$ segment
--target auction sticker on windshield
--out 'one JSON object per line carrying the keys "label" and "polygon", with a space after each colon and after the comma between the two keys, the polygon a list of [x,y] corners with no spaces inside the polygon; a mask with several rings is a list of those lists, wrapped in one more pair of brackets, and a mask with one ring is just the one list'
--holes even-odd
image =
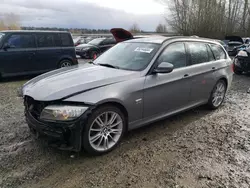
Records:
{"label": "auction sticker on windshield", "polygon": [[144,48],[138,47],[133,51],[146,53],[150,53],[155,49],[151,48]]}

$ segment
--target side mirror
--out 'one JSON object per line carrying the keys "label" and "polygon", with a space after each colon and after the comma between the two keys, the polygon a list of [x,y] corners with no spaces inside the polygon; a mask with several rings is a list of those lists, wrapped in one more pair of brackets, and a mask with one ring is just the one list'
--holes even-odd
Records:
{"label": "side mirror", "polygon": [[3,48],[5,51],[10,48],[12,47],[7,43],[6,42],[3,46]]}
{"label": "side mirror", "polygon": [[156,73],[168,73],[172,72],[174,68],[173,64],[167,62],[163,62],[159,64],[157,68],[155,68],[153,72]]}

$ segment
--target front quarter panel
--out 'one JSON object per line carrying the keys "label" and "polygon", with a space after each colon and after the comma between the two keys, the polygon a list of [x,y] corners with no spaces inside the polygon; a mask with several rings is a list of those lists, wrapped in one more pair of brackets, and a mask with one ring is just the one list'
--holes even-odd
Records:
{"label": "front quarter panel", "polygon": [[80,102],[92,104],[98,106],[107,103],[113,102],[118,103],[124,106],[125,107],[128,114],[128,119],[129,123],[139,120],[142,118],[143,103],[143,87],[145,79],[144,75],[143,77],[140,77],[126,81],[121,82],[101,87],[70,97],[64,100],[64,101],[73,102]]}

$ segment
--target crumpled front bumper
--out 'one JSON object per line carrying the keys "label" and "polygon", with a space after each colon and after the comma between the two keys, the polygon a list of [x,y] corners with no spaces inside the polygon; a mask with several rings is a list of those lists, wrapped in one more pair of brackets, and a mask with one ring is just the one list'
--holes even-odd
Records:
{"label": "crumpled front bumper", "polygon": [[31,113],[27,110],[25,110],[25,114],[26,120],[31,131],[37,138],[41,139],[46,140],[49,146],[55,147],[62,150],[65,150],[77,152],[81,150],[82,144],[82,132],[83,126],[86,121],[86,118],[81,118],[76,121],[68,123],[50,122],[42,122],[34,118]]}

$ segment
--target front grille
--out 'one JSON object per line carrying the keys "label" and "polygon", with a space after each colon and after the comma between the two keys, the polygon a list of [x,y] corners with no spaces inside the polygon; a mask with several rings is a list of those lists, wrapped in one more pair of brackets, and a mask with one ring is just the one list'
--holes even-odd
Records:
{"label": "front grille", "polygon": [[37,101],[32,98],[33,97],[25,96],[24,101],[24,103],[26,111],[30,112],[30,113],[34,118],[38,120],[42,111],[46,106],[45,102]]}

